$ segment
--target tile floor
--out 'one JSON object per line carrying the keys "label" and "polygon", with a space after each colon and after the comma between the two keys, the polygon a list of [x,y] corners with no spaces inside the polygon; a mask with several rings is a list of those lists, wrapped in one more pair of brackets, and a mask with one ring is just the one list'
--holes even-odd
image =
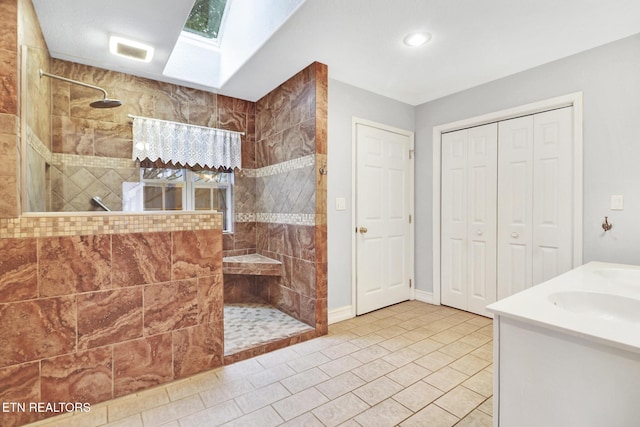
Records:
{"label": "tile floor", "polygon": [[450,308],[409,301],[330,326],[328,335],[129,396],[94,405],[89,413],[64,416],[36,424],[49,427],[58,426],[145,426],[187,427],[216,426],[383,426],[492,426],[492,320]]}
{"label": "tile floor", "polygon": [[314,329],[308,325],[299,321],[270,305],[262,303],[235,303],[224,305],[224,355],[234,354],[253,347],[296,335]]}

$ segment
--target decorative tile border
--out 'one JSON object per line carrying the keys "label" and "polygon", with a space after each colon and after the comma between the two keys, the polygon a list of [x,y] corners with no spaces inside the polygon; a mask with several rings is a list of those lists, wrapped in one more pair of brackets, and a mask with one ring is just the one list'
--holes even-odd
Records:
{"label": "decorative tile border", "polygon": [[121,234],[143,232],[160,232],[215,229],[222,229],[222,215],[215,213],[210,214],[196,213],[164,214],[147,214],[129,214],[69,215],[34,216],[26,215],[19,218],[0,219],[0,238],[20,238],[112,234]]}
{"label": "decorative tile border", "polygon": [[27,143],[38,153],[43,157],[46,162],[51,163],[52,161],[52,154],[51,152],[33,131],[30,127],[27,127],[26,130]]}
{"label": "decorative tile border", "polygon": [[254,213],[236,213],[235,216],[235,222],[245,223],[250,222],[255,222],[256,220],[256,214]]}
{"label": "decorative tile border", "polygon": [[315,154],[306,156],[288,161],[253,170],[255,171],[255,177],[262,177],[274,175],[283,173],[315,165]]}
{"label": "decorative tile border", "polygon": [[121,169],[126,169],[139,167],[139,163],[130,159],[94,156],[89,156],[55,153],[51,153],[51,159],[52,163],[58,165],[63,164],[66,166],[78,166],[102,168]]}
{"label": "decorative tile border", "polygon": [[307,225],[311,226],[316,225],[316,215],[314,214],[281,213],[256,213],[256,221],[264,223],[290,224],[295,225]]}

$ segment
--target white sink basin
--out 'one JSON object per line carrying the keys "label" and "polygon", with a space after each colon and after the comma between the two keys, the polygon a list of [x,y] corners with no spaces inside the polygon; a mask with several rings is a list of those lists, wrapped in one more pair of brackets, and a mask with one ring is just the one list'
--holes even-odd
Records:
{"label": "white sink basin", "polygon": [[595,292],[576,290],[557,292],[550,294],[548,298],[558,308],[589,317],[607,320],[631,322],[636,323],[640,323],[640,300],[617,295]]}

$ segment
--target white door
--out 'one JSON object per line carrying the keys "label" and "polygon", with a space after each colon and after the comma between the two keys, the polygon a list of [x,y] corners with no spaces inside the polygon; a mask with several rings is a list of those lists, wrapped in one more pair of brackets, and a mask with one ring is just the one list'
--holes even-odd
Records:
{"label": "white door", "polygon": [[533,179],[534,183],[533,198],[533,286],[572,269],[573,263],[572,231],[573,227],[573,170],[572,166],[573,138],[572,124],[573,120],[573,108],[568,107],[534,115],[534,154]]}
{"label": "white door", "polygon": [[485,307],[496,300],[496,208],[497,186],[497,123],[452,132],[442,135],[442,194],[441,206],[442,210],[441,239],[442,256],[441,275],[441,296],[443,304],[480,314],[487,315]]}
{"label": "white door", "polygon": [[568,107],[504,121],[499,123],[499,158],[498,171],[499,175],[498,232],[498,300],[547,280],[571,269],[573,265],[573,161],[572,107]]}
{"label": "white door", "polygon": [[499,155],[498,166],[499,170],[498,191],[500,198],[498,209],[498,263],[497,278],[498,300],[528,288],[532,285],[532,224],[533,184],[533,115],[518,118],[499,122]]}
{"label": "white door", "polygon": [[410,283],[411,273],[410,199],[413,191],[410,179],[410,154],[412,138],[410,134],[403,134],[360,123],[356,123],[356,242],[356,314],[361,314],[409,299],[411,295]]}

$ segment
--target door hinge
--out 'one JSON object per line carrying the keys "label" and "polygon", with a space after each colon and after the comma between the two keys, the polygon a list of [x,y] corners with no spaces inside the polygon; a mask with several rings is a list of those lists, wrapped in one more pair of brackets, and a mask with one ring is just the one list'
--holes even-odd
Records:
{"label": "door hinge", "polygon": [[412,279],[409,279],[409,284],[410,288],[414,287],[412,285]]}
{"label": "door hinge", "polygon": [[410,213],[409,218],[409,224],[413,223],[412,222],[412,216]]}
{"label": "door hinge", "polygon": [[409,152],[409,159],[412,159],[415,153],[415,150],[414,149],[410,149]]}

